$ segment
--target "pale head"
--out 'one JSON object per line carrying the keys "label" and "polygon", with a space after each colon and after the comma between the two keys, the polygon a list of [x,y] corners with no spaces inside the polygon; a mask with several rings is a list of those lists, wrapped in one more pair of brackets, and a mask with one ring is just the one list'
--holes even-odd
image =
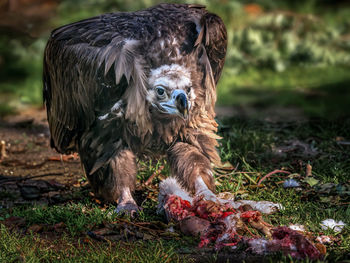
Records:
{"label": "pale head", "polygon": [[154,109],[160,113],[169,115],[170,116],[179,116],[183,118],[187,118],[194,96],[192,89],[191,73],[187,68],[178,64],[173,64],[169,65],[163,65],[160,67],[151,70],[149,79],[148,81],[149,87],[147,95],[147,101],[151,104]]}

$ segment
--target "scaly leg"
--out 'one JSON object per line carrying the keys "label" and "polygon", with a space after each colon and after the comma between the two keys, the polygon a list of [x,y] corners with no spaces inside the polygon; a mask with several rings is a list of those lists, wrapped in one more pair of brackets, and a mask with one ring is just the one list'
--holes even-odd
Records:
{"label": "scaly leg", "polygon": [[133,153],[127,149],[123,149],[116,154],[116,155],[107,165],[100,168],[93,173],[87,175],[94,192],[96,196],[102,198],[107,201],[112,202],[118,200],[117,212],[126,212],[133,215],[140,210],[131,194],[134,190],[135,186],[137,169],[136,164],[136,159]]}

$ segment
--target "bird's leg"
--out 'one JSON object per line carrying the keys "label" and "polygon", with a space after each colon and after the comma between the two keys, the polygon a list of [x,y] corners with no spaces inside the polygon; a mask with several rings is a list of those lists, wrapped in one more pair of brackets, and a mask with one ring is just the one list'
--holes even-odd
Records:
{"label": "bird's leg", "polygon": [[168,152],[168,157],[171,167],[173,175],[177,177],[181,185],[193,193],[197,196],[201,195],[207,200],[218,201],[214,193],[215,189],[214,179],[211,170],[210,160],[206,157],[195,147],[186,143],[180,142],[174,145]]}
{"label": "bird's leg", "polygon": [[136,165],[136,159],[133,153],[129,149],[124,149],[119,151],[113,159],[111,159],[108,165],[102,167],[92,174],[88,174],[89,181],[97,197],[100,197],[109,202],[117,201],[118,205],[116,211],[119,212],[125,212],[132,215],[139,211],[139,208],[136,203],[131,194],[135,188],[137,168]]}
{"label": "bird's leg", "polygon": [[197,176],[195,182],[195,196],[203,196],[206,200],[210,200],[216,202],[217,202],[217,198],[215,194],[209,189],[207,185],[204,181],[202,177],[203,176]]}
{"label": "bird's leg", "polygon": [[118,196],[118,205],[116,210],[119,214],[124,212],[128,213],[132,216],[138,212],[139,208],[136,203],[131,194],[135,187],[137,170],[136,163],[136,159],[133,153],[129,150],[126,149],[119,152],[115,158],[111,162],[111,166],[114,174],[116,178],[116,189]]}

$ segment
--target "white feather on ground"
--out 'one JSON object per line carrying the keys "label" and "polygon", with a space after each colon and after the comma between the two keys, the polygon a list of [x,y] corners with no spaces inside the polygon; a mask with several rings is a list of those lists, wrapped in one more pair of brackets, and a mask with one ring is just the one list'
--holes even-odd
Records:
{"label": "white feather on ground", "polygon": [[326,219],[321,222],[321,227],[324,231],[325,230],[331,229],[336,232],[341,232],[344,227],[346,224],[342,221],[338,221],[338,222],[333,219]]}

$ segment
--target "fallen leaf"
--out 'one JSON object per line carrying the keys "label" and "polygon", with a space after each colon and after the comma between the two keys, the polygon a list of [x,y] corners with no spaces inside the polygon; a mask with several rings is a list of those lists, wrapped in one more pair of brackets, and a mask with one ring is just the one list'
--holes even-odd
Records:
{"label": "fallen leaf", "polygon": [[312,187],[318,184],[319,182],[320,181],[312,177],[308,177],[303,180],[303,181],[307,183]]}

